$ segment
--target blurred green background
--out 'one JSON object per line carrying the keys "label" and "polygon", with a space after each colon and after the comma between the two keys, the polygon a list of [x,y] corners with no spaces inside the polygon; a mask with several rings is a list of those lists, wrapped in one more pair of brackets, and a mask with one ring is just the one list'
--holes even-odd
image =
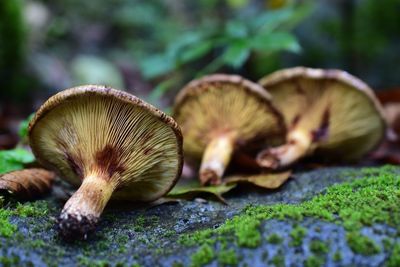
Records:
{"label": "blurred green background", "polygon": [[166,110],[170,106],[177,91],[187,82],[202,75],[215,72],[237,73],[255,81],[276,69],[300,65],[312,67],[344,69],[359,77],[378,90],[399,87],[400,80],[400,0],[244,0],[199,0],[195,1],[169,0],[142,1],[138,0],[102,0],[92,1],[70,0],[0,0],[0,148],[11,147],[16,141],[19,121],[30,114],[49,96],[60,90],[77,85],[91,83],[107,84],[134,94]]}

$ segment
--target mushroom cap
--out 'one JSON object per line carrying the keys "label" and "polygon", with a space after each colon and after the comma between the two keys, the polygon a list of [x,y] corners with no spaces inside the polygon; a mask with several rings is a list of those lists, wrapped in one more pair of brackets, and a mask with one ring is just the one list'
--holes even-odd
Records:
{"label": "mushroom cap", "polygon": [[112,198],[139,201],[152,201],[167,193],[175,184],[181,173],[183,161],[181,130],[173,119],[151,105],[132,95],[109,87],[96,85],[86,85],[65,90],[53,96],[42,105],[30,123],[29,128],[29,139],[32,150],[40,163],[58,172],[62,178],[75,185],[80,185],[83,179],[89,175],[98,175],[111,180],[117,186]]}
{"label": "mushroom cap", "polygon": [[303,127],[314,131],[306,134],[311,134],[313,139],[317,139],[317,143],[315,153],[330,157],[339,157],[344,160],[351,160],[359,158],[376,147],[384,137],[386,126],[383,114],[383,110],[370,87],[357,78],[344,71],[338,70],[327,70],[302,67],[296,67],[277,71],[263,78],[259,82],[273,97],[274,103],[283,115],[288,129]]}
{"label": "mushroom cap", "polygon": [[195,159],[200,159],[207,145],[214,137],[225,134],[234,134],[236,141],[236,146],[242,147],[251,145],[255,145],[257,149],[267,144],[277,144],[281,142],[285,132],[285,128],[283,119],[279,112],[273,107],[270,100],[270,96],[267,91],[257,84],[247,80],[237,75],[213,74],[191,82],[184,87],[177,96],[175,100],[174,113],[174,117],[181,127],[184,137],[184,147],[185,155]]}

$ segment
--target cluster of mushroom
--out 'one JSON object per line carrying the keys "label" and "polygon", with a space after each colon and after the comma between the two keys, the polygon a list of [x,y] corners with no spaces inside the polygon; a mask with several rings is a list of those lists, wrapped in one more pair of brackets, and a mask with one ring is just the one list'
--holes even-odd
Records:
{"label": "cluster of mushroom", "polygon": [[154,201],[169,192],[181,175],[184,150],[186,158],[200,162],[199,177],[202,184],[221,184],[223,175],[234,155],[241,154],[255,156],[260,166],[270,169],[277,169],[288,166],[308,155],[319,155],[342,160],[358,159],[376,146],[384,135],[385,126],[380,107],[368,85],[342,71],[299,68],[294,68],[274,73],[261,80],[258,84],[235,75],[215,74],[190,82],[177,96],[173,116],[175,120],[149,104],[130,94],[104,86],[88,85],[65,90],[48,99],[37,112],[29,127],[29,138],[32,151],[42,165],[57,172],[61,177],[79,188],[66,203],[59,218],[59,227],[64,237],[84,237],[94,228],[109,199],[118,199],[134,201]]}
{"label": "cluster of mushroom", "polygon": [[[278,71],[265,77],[256,84],[237,76],[227,75],[212,75],[189,83],[176,98],[174,117],[180,125],[183,133],[185,155],[196,161],[201,161],[199,176],[202,184],[219,184],[233,154],[238,153],[253,154],[254,150],[259,151],[256,157],[257,163],[265,169],[279,169],[287,167],[304,157],[314,155],[336,161],[345,161],[357,160],[377,146],[384,136],[386,126],[381,107],[370,88],[360,80],[343,71],[337,70],[327,70],[298,67]],[[280,146],[273,146],[280,142]]]}

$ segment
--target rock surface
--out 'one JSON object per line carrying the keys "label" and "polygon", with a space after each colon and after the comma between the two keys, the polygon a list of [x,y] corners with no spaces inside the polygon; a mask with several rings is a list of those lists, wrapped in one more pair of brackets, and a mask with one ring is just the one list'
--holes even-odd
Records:
{"label": "rock surface", "polygon": [[[243,212],[246,207],[261,205],[273,205],[279,203],[292,204],[301,203],[311,199],[318,194],[322,194],[332,185],[351,181],[363,176],[361,169],[342,167],[335,167],[295,173],[293,178],[277,191],[261,191],[248,188],[233,191],[225,196],[229,205],[207,201],[186,201],[172,202],[149,208],[113,204],[106,209],[96,232],[85,241],[77,241],[69,244],[59,238],[55,224],[55,220],[63,204],[54,194],[46,199],[20,205],[15,203],[8,204],[2,209],[11,209],[16,211],[9,219],[10,223],[17,226],[14,233],[8,237],[0,235],[0,265],[9,266],[198,266],[204,264],[208,266],[304,266],[380,266],[386,264],[390,265],[389,258],[394,257],[393,253],[398,253],[394,246],[400,242],[399,230],[389,225],[378,223],[362,227],[360,234],[368,237],[377,249],[368,254],[355,251],[349,246],[347,232],[343,225],[313,217],[306,217],[299,220],[287,219],[272,219],[263,221],[259,227],[261,240],[257,246],[252,247],[240,246],[234,237],[205,244],[203,239],[196,246],[196,240],[189,245],[182,241],[182,237],[199,230],[216,229],[227,220]],[[397,175],[400,169],[390,168]],[[224,253],[215,253],[223,249]],[[293,243],[297,237],[298,244]]]}

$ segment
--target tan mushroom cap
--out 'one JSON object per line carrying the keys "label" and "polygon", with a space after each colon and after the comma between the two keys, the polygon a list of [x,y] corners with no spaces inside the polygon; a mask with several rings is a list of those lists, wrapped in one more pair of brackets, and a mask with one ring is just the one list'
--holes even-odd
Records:
{"label": "tan mushroom cap", "polygon": [[[259,148],[268,144],[280,142],[286,130],[281,116],[271,103],[269,94],[259,85],[236,75],[213,74],[191,82],[183,88],[176,98],[174,110],[174,117],[181,127],[184,138],[184,146],[185,156],[197,160],[203,158],[202,166],[209,163],[217,168],[217,184],[234,150],[243,148],[250,144],[254,144]],[[213,157],[222,157],[221,162],[211,162]],[[215,155],[219,153],[223,154],[225,149],[225,155]],[[200,178],[202,181],[202,174],[200,169]]]}
{"label": "tan mushroom cap", "polygon": [[60,92],[49,99],[42,105],[29,125],[29,138],[31,147],[36,157],[42,164],[55,170],[66,180],[75,185],[81,184],[83,178],[92,172],[106,173],[110,179],[118,180],[117,190],[112,198],[143,201],[152,201],[167,193],[173,186],[180,176],[182,165],[182,137],[179,127],[173,119],[151,105],[132,95],[109,87],[96,85],[85,85]]}
{"label": "tan mushroom cap", "polygon": [[[386,124],[383,116],[382,109],[373,92],[364,82],[346,72],[339,70],[332,70],[314,69],[302,67],[298,67],[278,71],[258,81],[273,97],[274,103],[283,115],[288,129],[286,149],[276,150],[278,159],[284,162],[291,144],[301,140],[306,148],[302,156],[313,154],[322,155],[327,158],[339,160],[353,160],[358,159],[377,146],[382,139],[385,133]],[[289,159],[280,165],[288,165],[296,159]],[[279,159],[279,153],[287,154]]]}

